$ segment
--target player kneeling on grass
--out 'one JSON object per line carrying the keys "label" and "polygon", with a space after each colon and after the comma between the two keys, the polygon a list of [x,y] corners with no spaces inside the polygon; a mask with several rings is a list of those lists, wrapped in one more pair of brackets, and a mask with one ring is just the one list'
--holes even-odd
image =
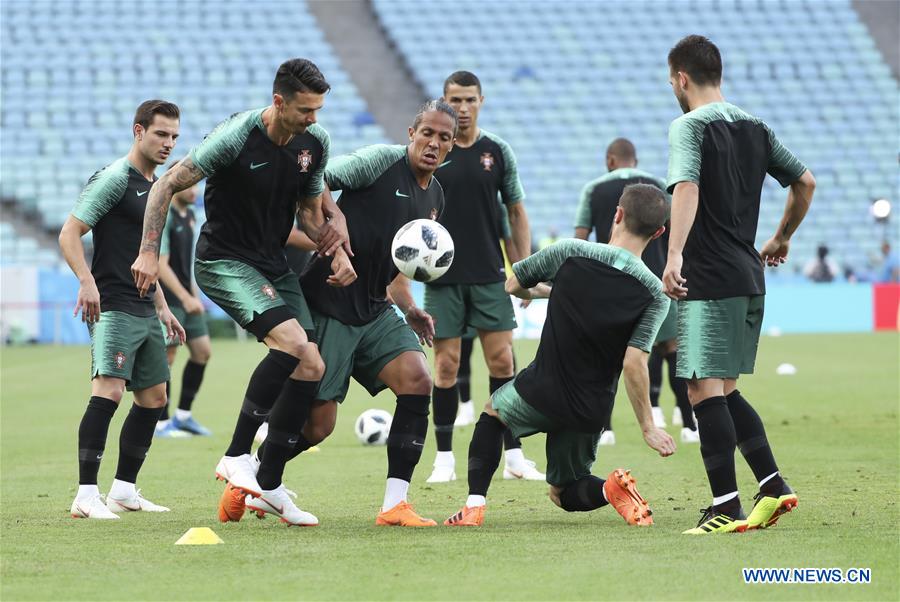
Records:
{"label": "player kneeling on grass", "polygon": [[[464,507],[443,523],[452,526],[479,526],[483,522],[488,488],[499,463],[504,429],[508,426],[514,435],[523,437],[546,432],[547,472],[551,500],[566,511],[590,511],[611,503],[630,525],[652,525],[650,507],[637,491],[630,471],[615,469],[606,481],[590,474],[604,420],[613,402],[619,374],[624,369],[627,392],[646,443],[664,457],[675,452],[675,442],[665,431],[654,426],[649,398],[648,355],[670,305],[659,280],[639,258],[649,241],[663,233],[670,204],[662,191],[647,184],[627,186],[616,210],[609,245],[571,239],[559,242],[513,265],[513,274],[507,281],[505,290],[521,298],[549,297],[548,310],[535,360],[513,380],[496,391],[478,420],[469,450],[469,495]],[[553,280],[553,292],[542,282]]]}
{"label": "player kneeling on grass", "polygon": [[[410,145],[374,145],[330,161],[324,176],[329,188],[343,190],[339,205],[345,216],[357,254],[351,260],[358,279],[344,289],[326,285],[331,258],[316,256],[300,280],[313,316],[315,334],[326,368],[311,414],[292,452],[292,457],[325,439],[334,429],[338,404],[344,400],[352,377],[374,395],[387,387],[397,395],[397,403],[387,444],[388,470],[384,502],[375,524],[402,526],[434,526],[436,521],[418,516],[407,501],[409,483],[422,452],[427,431],[432,381],[420,343],[432,344],[435,324],[430,316],[414,304],[406,278],[399,274],[391,258],[391,243],[395,234],[405,223],[418,218],[436,218],[445,206],[441,186],[432,176],[453,144],[457,126],[455,110],[441,101],[430,101],[422,107],[409,130]],[[243,513],[244,501],[241,493],[227,487],[220,503],[219,520],[238,520]],[[406,323],[394,311],[388,298],[388,288],[393,301],[406,317]],[[260,449],[265,450],[275,442],[269,438]],[[251,500],[246,506],[257,511]]]}

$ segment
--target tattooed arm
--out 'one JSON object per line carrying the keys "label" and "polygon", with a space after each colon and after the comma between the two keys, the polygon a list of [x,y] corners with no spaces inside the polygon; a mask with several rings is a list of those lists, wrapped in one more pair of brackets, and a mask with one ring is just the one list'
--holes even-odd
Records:
{"label": "tattooed arm", "polygon": [[154,183],[150,190],[144,216],[143,235],[139,254],[131,268],[135,283],[141,296],[145,295],[150,287],[158,280],[158,256],[161,238],[171,200],[174,194],[189,188],[205,177],[202,171],[194,165],[190,157],[186,157]]}

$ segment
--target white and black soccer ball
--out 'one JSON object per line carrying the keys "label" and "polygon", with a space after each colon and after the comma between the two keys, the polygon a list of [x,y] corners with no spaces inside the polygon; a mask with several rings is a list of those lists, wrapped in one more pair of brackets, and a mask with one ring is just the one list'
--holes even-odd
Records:
{"label": "white and black soccer ball", "polygon": [[396,267],[407,277],[422,282],[431,282],[443,275],[451,266],[454,255],[454,243],[448,231],[439,223],[430,219],[417,219],[406,224],[398,230],[393,240],[391,254]]}
{"label": "white and black soccer ball", "polygon": [[392,416],[389,412],[379,409],[369,409],[360,414],[356,421],[354,430],[357,437],[363,445],[386,445],[392,420]]}

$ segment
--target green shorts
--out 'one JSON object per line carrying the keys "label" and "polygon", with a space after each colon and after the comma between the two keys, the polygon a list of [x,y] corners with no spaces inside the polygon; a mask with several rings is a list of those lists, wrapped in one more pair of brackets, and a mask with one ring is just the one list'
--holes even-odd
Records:
{"label": "green shorts", "polygon": [[571,430],[541,413],[526,402],[518,393],[514,386],[514,381],[509,381],[492,394],[492,406],[499,414],[502,420],[516,437],[525,437],[541,432],[546,433],[546,456],[547,460],[546,481],[553,486],[562,487],[591,474],[591,469],[596,457],[596,451],[601,433],[584,433]]}
{"label": "green shorts", "polygon": [[677,316],[678,314],[676,302],[670,302],[667,315],[659,330],[656,338],[654,344],[657,344],[669,341],[677,338],[678,332],[678,325]]}
{"label": "green shorts", "polygon": [[387,387],[378,377],[383,368],[402,353],[409,351],[424,353],[416,335],[407,324],[391,307],[364,326],[352,326],[314,311],[315,336],[319,346],[319,351],[326,368],[317,395],[318,399],[342,402],[347,395],[351,376],[374,396]]}
{"label": "green shorts", "polygon": [[242,327],[262,341],[272,328],[291,319],[296,319],[309,334],[313,329],[313,322],[296,275],[290,271],[271,282],[252,266],[237,260],[197,260],[195,262],[195,278],[200,289]]}
{"label": "green shorts", "polygon": [[91,342],[91,352],[92,358],[91,377],[104,376],[123,379],[129,391],[145,389],[169,381],[169,370],[166,353],[166,344],[162,326],[156,315],[145,317],[141,317],[118,311],[103,311],[99,321],[88,325]]}
{"label": "green shorts", "polygon": [[731,379],[743,374],[753,374],[764,310],[764,295],[757,295],[711,300],[680,301],[678,309],[678,351],[677,376],[685,378],[716,378]]}
{"label": "green shorts", "polygon": [[[186,334],[186,340],[190,341],[194,339],[209,335],[205,313],[195,314],[188,314],[183,307],[170,305],[170,310],[185,330]],[[179,346],[177,340],[168,342],[168,346]]]}
{"label": "green shorts", "polygon": [[425,285],[424,308],[435,320],[436,338],[441,339],[460,337],[464,335],[468,327],[488,331],[504,331],[513,330],[517,326],[511,298],[505,291],[503,282],[483,284],[471,284]]}

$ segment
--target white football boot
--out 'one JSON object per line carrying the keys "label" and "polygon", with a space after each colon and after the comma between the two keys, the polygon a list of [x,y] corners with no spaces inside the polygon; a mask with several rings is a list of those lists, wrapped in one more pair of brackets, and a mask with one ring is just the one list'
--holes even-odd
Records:
{"label": "white football boot", "polygon": [[229,482],[233,487],[240,489],[251,495],[258,496],[263,492],[256,479],[256,473],[258,469],[258,464],[254,462],[250,454],[241,454],[243,455],[233,457],[227,456],[223,456],[218,463],[215,470],[216,478],[222,480]]}
{"label": "white football boot", "polygon": [[546,475],[538,470],[534,461],[526,459],[521,465],[514,466],[508,463],[504,464],[503,479],[509,480],[546,481]]}
{"label": "white football boot", "polygon": [[102,495],[99,493],[93,496],[81,499],[77,498],[72,503],[70,512],[73,518],[104,519],[119,519],[120,517],[109,509],[103,499]]}
{"label": "white football boot", "polygon": [[107,495],[106,506],[110,511],[117,514],[121,513],[134,511],[155,512],[170,512],[169,508],[151,502],[143,497],[139,489],[134,491],[132,495],[126,498],[114,498]]}
{"label": "white football boot", "polygon": [[289,490],[282,484],[276,489],[262,492],[260,496],[248,495],[246,499],[246,507],[255,512],[261,518],[266,514],[271,514],[278,517],[290,526],[315,526],[319,524],[317,517],[298,508],[291,499],[296,497],[295,493]]}

